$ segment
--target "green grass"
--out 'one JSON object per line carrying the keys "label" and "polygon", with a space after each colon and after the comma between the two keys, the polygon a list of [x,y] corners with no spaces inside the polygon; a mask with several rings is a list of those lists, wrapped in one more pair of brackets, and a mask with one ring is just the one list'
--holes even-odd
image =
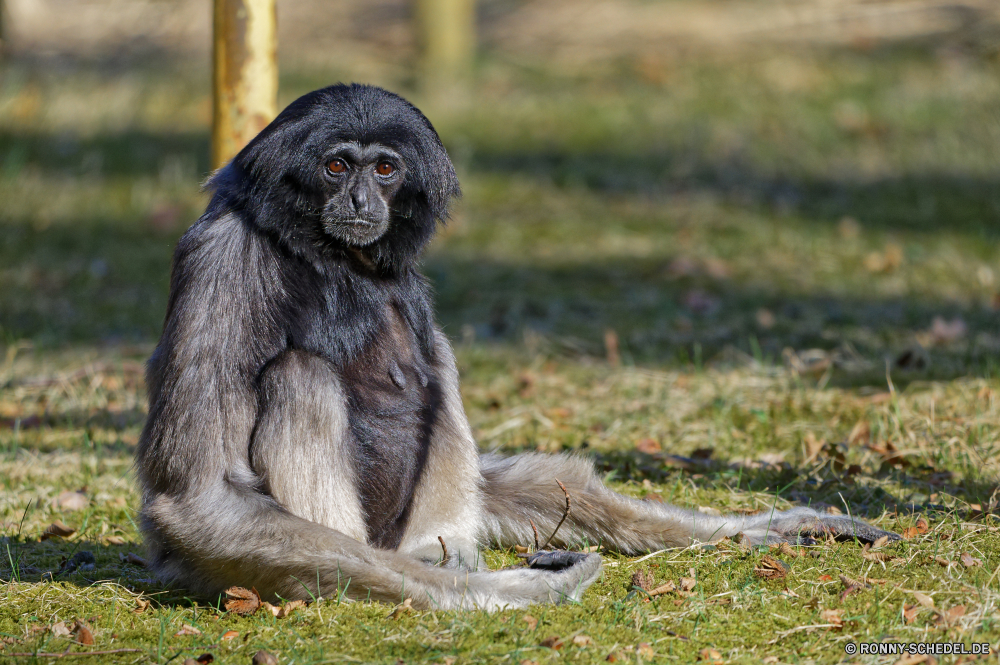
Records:
{"label": "green grass", "polygon": [[[0,87],[0,327],[6,355],[0,361],[0,657],[18,652],[60,652],[71,644],[51,627],[83,618],[94,628],[97,649],[142,649],[106,658],[105,662],[177,662],[211,651],[219,662],[245,662],[262,647],[286,662],[602,662],[613,652],[624,662],[656,662],[692,662],[707,648],[731,662],[895,662],[845,654],[844,643],[882,640],[987,642],[1000,649],[1000,523],[980,513],[997,505],[1000,236],[1000,61],[994,51],[912,45],[867,49],[807,48],[681,54],[651,67],[622,62],[594,72],[523,66],[487,54],[464,96],[444,100],[383,80],[415,100],[436,124],[459,169],[466,195],[428,253],[424,268],[436,287],[439,319],[456,343],[468,414],[483,449],[577,451],[592,457],[616,490],[694,507],[746,510],[809,504],[847,510],[899,532],[926,516],[931,529],[888,550],[900,560],[882,565],[851,542],[809,547],[784,580],[764,581],[753,573],[764,553],[728,547],[670,550],[641,561],[607,553],[605,574],[578,605],[496,613],[415,612],[390,620],[388,604],[337,602],[337,593],[284,619],[233,616],[158,583],[124,556],[140,552],[130,458],[146,413],[141,366],[158,334],[164,310],[171,246],[206,203],[197,186],[207,173],[208,100],[204,69],[136,64],[128,77],[82,62],[58,69],[9,60]],[[694,593],[646,599],[630,587],[636,569],[648,570],[657,583],[693,576]],[[334,80],[353,78],[348,70],[286,73],[282,101]],[[59,572],[63,562],[80,550],[96,556],[94,570]],[[840,575],[885,580],[844,598]],[[44,528],[58,519],[77,530],[70,538],[39,540]],[[58,507],[57,496],[81,490],[90,504],[77,512]],[[933,334],[934,317],[964,322],[964,334]],[[620,364],[608,363],[608,331],[617,336]],[[489,552],[495,567],[514,562],[513,552]],[[665,452],[647,455],[635,447],[652,438]],[[555,635],[565,643],[557,654],[540,643]],[[197,626],[201,636],[174,636],[183,624]],[[920,607],[914,591],[933,597],[935,609]],[[828,610],[839,610],[843,626],[830,628]],[[137,614],[137,597],[153,604]],[[963,566],[962,553],[983,565]]]}

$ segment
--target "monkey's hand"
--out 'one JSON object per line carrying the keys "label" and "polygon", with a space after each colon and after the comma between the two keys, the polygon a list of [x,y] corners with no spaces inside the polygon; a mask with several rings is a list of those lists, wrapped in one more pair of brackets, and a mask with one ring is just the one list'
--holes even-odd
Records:
{"label": "monkey's hand", "polygon": [[756,515],[748,518],[741,533],[753,544],[768,544],[784,542],[799,544],[814,544],[817,538],[824,538],[829,535],[841,540],[856,538],[863,542],[872,542],[886,536],[890,541],[901,540],[900,535],[877,528],[856,517],[845,515],[833,515],[822,513],[810,508],[801,507],[785,511],[778,511]]}

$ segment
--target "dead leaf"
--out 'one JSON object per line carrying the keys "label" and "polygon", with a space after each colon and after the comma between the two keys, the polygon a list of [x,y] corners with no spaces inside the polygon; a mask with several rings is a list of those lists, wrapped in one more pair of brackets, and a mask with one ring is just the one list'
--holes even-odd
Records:
{"label": "dead leaf", "polygon": [[826,439],[817,439],[812,432],[808,432],[803,439],[803,443],[805,450],[805,454],[802,466],[807,465],[817,458],[826,444]]}
{"label": "dead leaf", "polygon": [[525,659],[521,661],[519,665],[539,665],[538,662],[530,659]]}
{"label": "dead leaf", "polygon": [[935,562],[942,567],[947,568],[955,564],[954,562],[940,556],[935,556],[934,559]]}
{"label": "dead leaf", "polygon": [[280,608],[276,616],[278,618],[284,618],[288,616],[297,609],[306,606],[306,602],[302,600],[294,600],[288,602]]}
{"label": "dead leaf", "polygon": [[760,308],[755,312],[755,317],[757,324],[761,329],[768,330],[774,327],[776,323],[776,317],[771,311],[765,308]]}
{"label": "dead leaf", "polygon": [[63,538],[69,537],[75,533],[75,529],[71,528],[60,522],[56,521],[51,524],[45,529],[39,539],[43,541],[56,537]]}
{"label": "dead leaf", "polygon": [[918,614],[920,609],[920,605],[912,605],[904,604],[903,613],[904,620],[906,624],[912,623],[916,618]]}
{"label": "dead leaf", "polygon": [[653,587],[654,581],[652,574],[645,570],[639,569],[634,572],[631,578],[631,587],[637,587],[648,592]]}
{"label": "dead leaf", "polygon": [[866,550],[862,552],[862,557],[867,560],[872,561],[884,562],[896,560],[901,558],[889,552],[883,551],[870,551],[866,549]]}
{"label": "dead leaf", "polygon": [[605,659],[608,662],[617,662],[626,658],[626,656],[622,652],[618,651],[614,651],[609,653]]}
{"label": "dead leaf", "polygon": [[679,581],[681,591],[689,592],[693,590],[696,585],[696,580],[692,577],[681,577]]}
{"label": "dead leaf", "polygon": [[651,438],[642,438],[635,445],[636,450],[643,453],[651,455],[662,452],[662,448],[659,442]]}
{"label": "dead leaf", "polygon": [[929,523],[925,517],[922,516],[917,519],[915,526],[920,533],[926,533],[929,529]]}
{"label": "dead leaf", "polygon": [[95,640],[91,629],[83,622],[78,619],[74,625],[73,632],[74,637],[77,642],[83,645],[95,645]]}
{"label": "dead leaf", "polygon": [[71,631],[64,622],[58,622],[51,627],[51,632],[54,636],[59,637],[69,637],[72,633]]}
{"label": "dead leaf", "polygon": [[922,606],[929,609],[934,609],[935,605],[933,599],[929,596],[921,592],[915,591],[913,593],[914,599]]}
{"label": "dead leaf", "polygon": [[800,596],[796,592],[786,587],[783,591],[779,593],[779,595],[790,598],[797,598]]}
{"label": "dead leaf", "polygon": [[105,539],[107,544],[114,545],[124,545],[126,541],[122,537],[118,536],[109,536]]}
{"label": "dead leaf", "polygon": [[960,560],[963,566],[967,568],[978,567],[982,567],[982,561],[978,559],[973,557],[968,553],[961,553]]}
{"label": "dead leaf", "polygon": [[221,637],[221,641],[228,641],[234,639],[239,636],[239,632],[234,630],[229,630],[224,633]]}
{"label": "dead leaf", "polygon": [[789,556],[795,558],[805,556],[804,552],[801,548],[797,550],[792,547],[788,542],[783,542],[771,546],[771,551],[775,552],[776,554]]}
{"label": "dead leaf", "polygon": [[413,611],[412,604],[412,598],[406,598],[403,602],[394,608],[392,612],[388,616],[389,619],[397,619],[402,616],[402,615]]}
{"label": "dead leaf", "polygon": [[641,658],[647,660],[651,660],[655,657],[655,653],[653,649],[649,643],[642,642],[638,644],[636,648],[636,654]]}
{"label": "dead leaf", "polygon": [[540,642],[540,646],[546,647],[555,650],[560,650],[563,646],[563,641],[557,636],[552,636],[545,639]]}
{"label": "dead leaf", "polygon": [[133,611],[133,613],[139,614],[143,612],[150,607],[151,603],[150,601],[140,598],[136,598],[136,607]]}
{"label": "dead leaf", "polygon": [[142,567],[148,567],[147,561],[143,558],[131,552],[130,552],[121,559],[130,564],[135,565]]}
{"label": "dead leaf", "polygon": [[908,654],[894,662],[893,665],[919,665],[923,663],[935,663],[932,656],[925,654]]}
{"label": "dead leaf", "polygon": [[528,630],[532,631],[536,629],[538,622],[536,618],[529,614],[527,614],[522,617],[522,620],[527,624]]}
{"label": "dead leaf", "polygon": [[839,609],[827,609],[820,612],[820,620],[825,623],[830,624],[834,627],[839,628],[843,627],[843,621],[842,614],[843,610]]}
{"label": "dead leaf", "polygon": [[871,545],[871,549],[874,550],[878,549],[886,545],[890,538],[886,535],[879,538],[874,541]]}
{"label": "dead leaf", "polygon": [[913,538],[921,534],[919,530],[915,527],[908,527],[901,532],[902,538],[908,540]]}
{"label": "dead leaf", "polygon": [[723,662],[722,655],[718,650],[711,648],[705,648],[700,651],[699,654],[698,660],[709,664],[710,665],[722,665]]}
{"label": "dead leaf", "polygon": [[581,634],[574,636],[572,640],[573,644],[579,647],[586,647],[591,645],[593,641],[590,637],[584,634]]}
{"label": "dead leaf", "polygon": [[71,511],[75,511],[85,509],[89,504],[89,500],[84,493],[76,491],[64,491],[58,495],[55,501],[56,506],[61,509]]}
{"label": "dead leaf", "polygon": [[200,665],[207,665],[214,662],[214,656],[210,653],[203,653],[194,660]]}
{"label": "dead leaf", "polygon": [[182,636],[201,635],[201,631],[197,628],[188,624],[183,624],[180,630],[174,634],[175,637]]}
{"label": "dead leaf", "polygon": [[956,341],[966,336],[967,331],[967,325],[961,317],[956,317],[950,321],[946,321],[943,317],[938,316],[933,319],[931,327],[928,332],[931,344],[948,344]]}
{"label": "dead leaf", "polygon": [[259,650],[254,655],[252,659],[252,665],[278,665],[278,661],[273,655],[268,652],[263,650]]}
{"label": "dead leaf", "polygon": [[667,593],[671,593],[676,591],[675,585],[673,581],[668,580],[668,581],[652,590],[648,593],[652,596],[662,595]]}
{"label": "dead leaf", "polygon": [[247,589],[240,587],[231,587],[224,592],[226,597],[224,605],[225,610],[235,614],[244,616],[252,614],[258,610],[261,604],[261,600],[259,595],[255,589]]}
{"label": "dead leaf", "polygon": [[514,549],[516,553],[523,554],[528,553],[529,549],[528,547],[519,545],[514,545]]}
{"label": "dead leaf", "polygon": [[967,609],[965,605],[957,605],[944,612],[940,612],[936,620],[936,624],[943,626],[947,626],[954,625],[960,618],[966,614]]}
{"label": "dead leaf", "polygon": [[831,581],[833,578],[832,576],[827,574],[823,574],[818,577],[818,580],[823,582],[827,581]]}
{"label": "dead leaf", "polygon": [[778,579],[786,577],[788,573],[792,569],[790,565],[770,555],[763,555],[761,559],[760,566],[753,569],[754,575],[762,579]]}

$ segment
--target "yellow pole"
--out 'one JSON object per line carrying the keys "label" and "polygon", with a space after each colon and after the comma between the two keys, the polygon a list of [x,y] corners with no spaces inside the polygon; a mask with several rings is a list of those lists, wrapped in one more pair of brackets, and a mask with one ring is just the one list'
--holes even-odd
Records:
{"label": "yellow pole", "polygon": [[448,82],[460,78],[468,72],[471,66],[476,44],[475,0],[416,0],[416,24],[421,52],[420,68],[422,77],[429,82]]}
{"label": "yellow pole", "polygon": [[214,0],[213,73],[213,119],[211,153],[212,168],[218,168],[225,164],[274,118],[277,112],[277,92],[278,84],[276,14],[275,0]]}

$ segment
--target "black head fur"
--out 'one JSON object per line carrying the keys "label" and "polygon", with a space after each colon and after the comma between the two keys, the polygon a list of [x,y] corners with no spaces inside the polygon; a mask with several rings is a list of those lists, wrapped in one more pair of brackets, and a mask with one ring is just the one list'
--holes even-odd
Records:
{"label": "black head fur", "polygon": [[399,96],[378,87],[358,84],[338,84],[306,94],[289,105],[230,162],[210,179],[208,187],[216,191],[210,210],[216,203],[239,211],[257,228],[276,235],[283,244],[297,254],[315,260],[343,253],[347,248],[321,231],[321,215],[324,197],[320,181],[322,160],[330,145],[353,140],[363,145],[378,143],[397,151],[406,163],[405,179],[393,202],[393,218],[388,232],[364,251],[378,268],[395,272],[411,264],[432,236],[437,222],[446,220],[451,199],[461,194],[454,168],[433,126],[419,110]]}

